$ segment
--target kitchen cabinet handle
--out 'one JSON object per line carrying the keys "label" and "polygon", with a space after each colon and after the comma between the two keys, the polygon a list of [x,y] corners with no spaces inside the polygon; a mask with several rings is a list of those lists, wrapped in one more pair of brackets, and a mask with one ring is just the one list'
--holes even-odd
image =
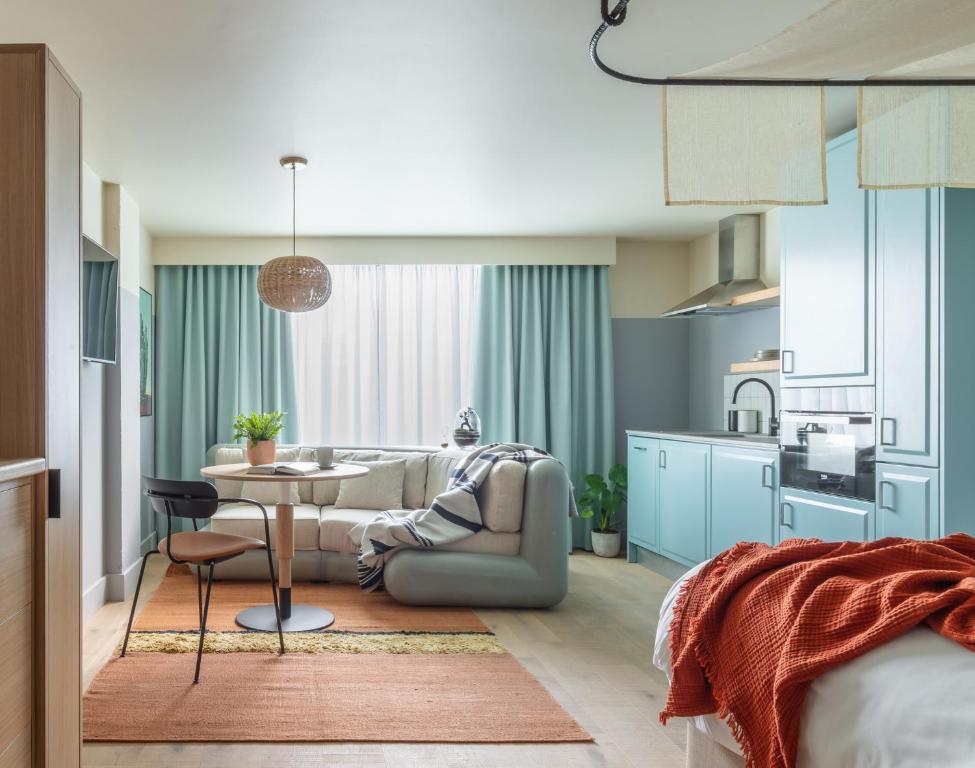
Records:
{"label": "kitchen cabinet handle", "polygon": [[[895,512],[896,494],[896,488],[892,482],[885,480],[881,480],[879,484],[879,505],[880,509],[889,510],[887,511]],[[886,486],[891,489],[891,503],[886,503],[887,495],[885,491]]]}
{"label": "kitchen cabinet handle", "polygon": [[[793,528],[794,519],[793,518],[793,510],[792,505],[788,502],[780,502],[780,516],[779,520],[780,526],[791,528]],[[786,522],[786,516],[785,512],[787,507],[790,509],[789,522]]]}
{"label": "kitchen cabinet handle", "polygon": [[[892,446],[896,445],[896,420],[891,417],[883,417],[880,421],[880,444],[884,446]],[[890,438],[886,437],[888,433],[887,427],[888,423],[890,427]]]}
{"label": "kitchen cabinet handle", "polygon": [[633,446],[634,450],[645,452],[647,451],[647,447],[643,446]]}
{"label": "kitchen cabinet handle", "polygon": [[781,359],[781,373],[788,374],[794,373],[794,350],[782,350],[780,355]]}
{"label": "kitchen cabinet handle", "polygon": [[774,489],[774,467],[770,464],[762,464],[762,486],[770,489]]}
{"label": "kitchen cabinet handle", "polygon": [[658,457],[658,466],[661,468],[666,468],[666,454],[665,450],[660,449]]}

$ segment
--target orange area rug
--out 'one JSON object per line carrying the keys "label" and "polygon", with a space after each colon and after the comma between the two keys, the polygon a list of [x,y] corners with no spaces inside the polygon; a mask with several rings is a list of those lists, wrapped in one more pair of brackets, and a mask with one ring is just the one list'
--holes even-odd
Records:
{"label": "orange area rug", "polygon": [[[123,658],[113,657],[97,675],[84,699],[84,739],[105,742],[382,742],[479,743],[589,742],[592,738],[513,657],[504,650],[470,608],[407,608],[383,594],[365,594],[353,585],[309,584],[295,585],[294,600],[328,607],[336,613],[336,624],[320,633],[299,633],[305,644],[321,643],[317,652],[290,652],[283,656],[260,651],[233,652],[266,633],[242,632],[232,619],[240,609],[264,602],[271,591],[265,583],[215,582],[211,603],[208,640],[224,649],[204,656],[200,684],[192,685],[195,644],[167,642],[197,628],[196,578],[183,571],[171,570],[139,616],[132,636],[149,649],[162,637],[165,652],[131,651]],[[300,647],[299,636],[286,634],[285,641]],[[425,652],[425,643],[449,649]],[[421,646],[403,649],[407,646],[417,637]],[[332,652],[347,645],[356,646],[347,652]]]}

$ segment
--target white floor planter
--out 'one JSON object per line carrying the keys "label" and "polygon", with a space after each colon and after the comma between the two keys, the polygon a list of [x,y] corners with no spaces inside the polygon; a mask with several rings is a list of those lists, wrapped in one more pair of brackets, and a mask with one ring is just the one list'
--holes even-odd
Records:
{"label": "white floor planter", "polygon": [[593,550],[597,556],[613,558],[618,556],[621,546],[621,536],[619,532],[609,533],[602,533],[594,531],[591,534]]}

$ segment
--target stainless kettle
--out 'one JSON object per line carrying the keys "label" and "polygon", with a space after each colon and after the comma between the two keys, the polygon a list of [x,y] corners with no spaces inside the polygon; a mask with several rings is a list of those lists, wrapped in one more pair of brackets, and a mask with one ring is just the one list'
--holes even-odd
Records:
{"label": "stainless kettle", "polygon": [[759,411],[747,409],[734,409],[728,411],[728,432],[753,433],[759,432]]}

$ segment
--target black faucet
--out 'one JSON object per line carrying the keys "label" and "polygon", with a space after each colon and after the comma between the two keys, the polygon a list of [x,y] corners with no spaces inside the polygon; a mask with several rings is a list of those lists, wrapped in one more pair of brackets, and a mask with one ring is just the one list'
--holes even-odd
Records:
{"label": "black faucet", "polygon": [[779,429],[779,422],[775,405],[775,397],[774,392],[769,384],[760,378],[750,377],[739,382],[734,391],[732,399],[732,404],[736,404],[737,397],[742,387],[747,383],[754,382],[762,385],[767,389],[771,400],[771,412],[769,418],[769,436],[777,436]]}

